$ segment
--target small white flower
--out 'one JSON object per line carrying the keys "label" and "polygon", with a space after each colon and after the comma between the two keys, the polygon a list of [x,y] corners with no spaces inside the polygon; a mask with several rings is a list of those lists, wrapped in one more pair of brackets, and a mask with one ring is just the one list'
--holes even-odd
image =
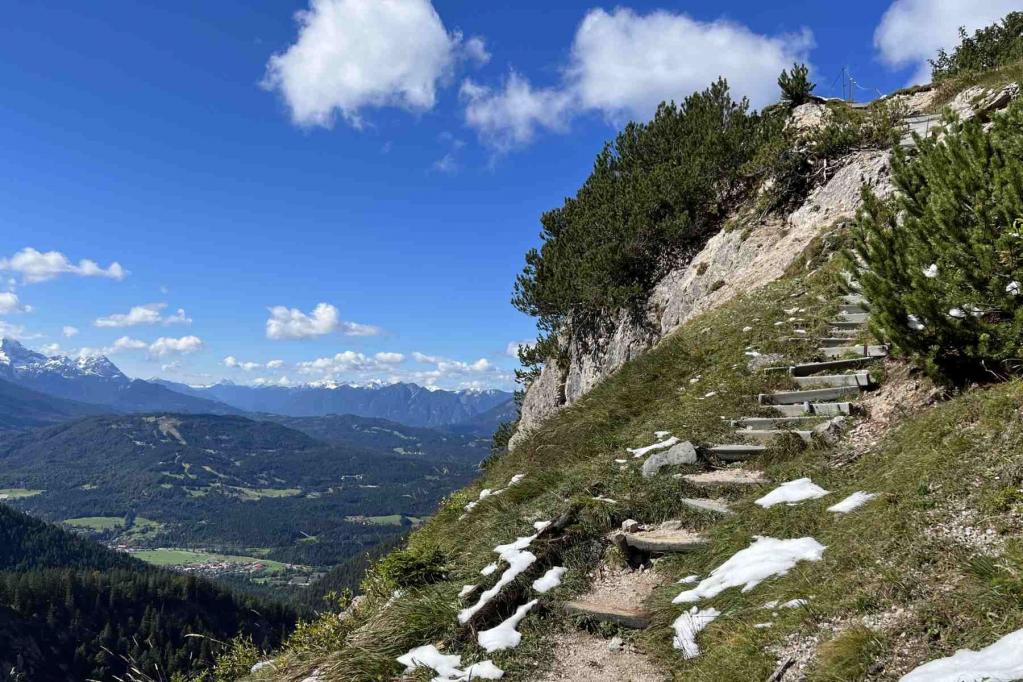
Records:
{"label": "small white flower", "polygon": [[1006,286],[1005,291],[1009,294],[1013,296],[1019,295],[1021,288],[1021,283],[1018,281],[1012,281]]}
{"label": "small white flower", "polygon": [[938,267],[934,262],[931,265],[923,269],[923,273],[925,277],[929,278],[933,278],[937,277],[938,273]]}
{"label": "small white flower", "polygon": [[958,319],[962,319],[966,317],[966,313],[963,309],[958,307],[954,307],[948,311],[948,315],[954,318]]}
{"label": "small white flower", "polygon": [[925,325],[921,322],[917,316],[910,314],[908,317],[908,325],[912,330],[916,331],[920,331],[924,329]]}

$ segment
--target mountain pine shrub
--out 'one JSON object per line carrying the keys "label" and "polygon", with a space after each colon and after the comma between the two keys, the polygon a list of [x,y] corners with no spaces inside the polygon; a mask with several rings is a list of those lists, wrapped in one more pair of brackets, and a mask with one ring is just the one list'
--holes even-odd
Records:
{"label": "mountain pine shrub", "polygon": [[808,67],[804,64],[794,64],[791,71],[783,70],[779,76],[778,82],[782,95],[782,100],[793,106],[796,106],[808,102],[816,86],[808,77]]}
{"label": "mountain pine shrub", "polygon": [[970,37],[963,27],[959,28],[960,43],[950,54],[944,50],[939,51],[937,59],[930,60],[933,82],[939,82],[952,77],[983,72],[1023,59],[1023,12],[1012,12],[995,24],[978,30]]}
{"label": "mountain pine shrub", "polygon": [[870,304],[875,332],[936,378],[952,383],[1017,374],[1023,366],[1023,143],[1023,101],[1017,100],[1003,115],[997,116],[988,134],[975,119],[962,124],[948,116],[948,134],[942,138],[919,139],[916,153],[895,151],[892,176],[898,192],[885,201],[864,189],[864,204],[854,228],[850,266]]}

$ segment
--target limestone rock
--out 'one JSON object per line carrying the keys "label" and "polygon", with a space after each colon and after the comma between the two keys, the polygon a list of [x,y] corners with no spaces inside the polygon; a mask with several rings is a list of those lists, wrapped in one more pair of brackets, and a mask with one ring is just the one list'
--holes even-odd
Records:
{"label": "limestone rock", "polygon": [[660,469],[666,466],[674,466],[697,463],[697,452],[693,444],[688,441],[683,441],[666,450],[654,453],[642,464],[642,477],[650,478],[657,474]]}
{"label": "limestone rock", "polygon": [[838,442],[841,438],[848,425],[847,419],[842,416],[838,416],[818,425],[813,428],[812,433],[821,438],[827,445],[832,445]]}
{"label": "limestone rock", "polygon": [[815,130],[826,125],[832,114],[824,103],[811,101],[794,107],[786,125],[798,132],[807,132]]}
{"label": "limestone rock", "polygon": [[628,519],[622,522],[621,527],[622,531],[629,533],[637,532],[641,528],[641,524],[637,521],[633,519]]}
{"label": "limestone rock", "polygon": [[997,90],[990,90],[983,86],[973,86],[962,91],[947,105],[963,121],[976,117],[986,118],[992,113],[1005,108],[1014,99],[1019,95],[1020,87],[1017,83],[1011,83]]}

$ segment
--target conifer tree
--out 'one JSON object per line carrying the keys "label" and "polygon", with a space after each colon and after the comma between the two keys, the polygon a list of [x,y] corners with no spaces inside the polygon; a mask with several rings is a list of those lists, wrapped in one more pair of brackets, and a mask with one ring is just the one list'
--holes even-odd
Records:
{"label": "conifer tree", "polygon": [[988,133],[977,119],[961,124],[950,115],[946,118],[947,134],[918,140],[916,152],[897,151],[893,163],[893,178],[897,192],[885,201],[864,189],[864,204],[857,221],[850,267],[870,305],[875,332],[938,379],[952,382],[1005,376],[1023,370],[1023,147],[1023,101],[1016,101],[1004,114],[998,115]]}

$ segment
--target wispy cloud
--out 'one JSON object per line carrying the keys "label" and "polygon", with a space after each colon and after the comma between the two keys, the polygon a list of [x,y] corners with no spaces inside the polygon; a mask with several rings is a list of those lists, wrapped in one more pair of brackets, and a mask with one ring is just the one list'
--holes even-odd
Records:
{"label": "wispy cloud", "polygon": [[86,277],[100,277],[121,280],[129,273],[116,261],[104,268],[93,260],[82,259],[75,263],[62,253],[57,251],[41,252],[28,246],[9,257],[0,259],[0,271],[7,271],[19,274],[25,284],[31,284],[51,280],[65,274],[69,274]]}

